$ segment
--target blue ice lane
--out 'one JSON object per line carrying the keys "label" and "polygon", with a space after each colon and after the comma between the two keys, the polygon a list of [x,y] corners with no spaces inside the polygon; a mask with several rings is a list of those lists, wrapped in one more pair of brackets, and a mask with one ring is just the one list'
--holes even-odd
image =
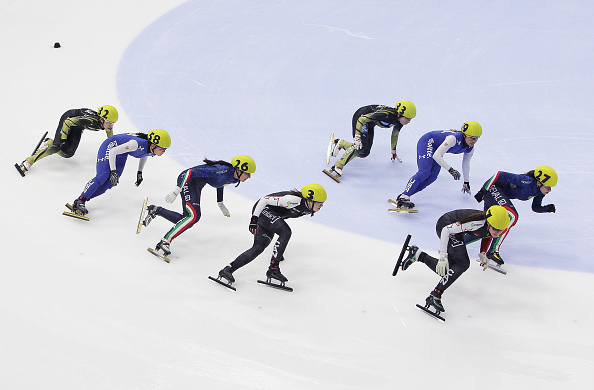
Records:
{"label": "blue ice lane", "polygon": [[[165,128],[172,133],[173,145],[167,154],[188,167],[199,164],[204,157],[229,160],[235,154],[250,154],[259,166],[253,179],[234,190],[254,201],[263,195],[316,182],[326,186],[329,201],[313,221],[377,239],[400,243],[408,233],[413,234],[413,243],[433,252],[439,247],[433,228],[439,215],[456,208],[481,208],[471,197],[460,194],[461,182],[454,182],[445,171],[434,184],[414,198],[421,210],[418,216],[387,214],[388,197],[396,197],[416,170],[416,141],[423,133],[475,119],[482,123],[486,134],[480,141],[472,163],[471,182],[473,192],[498,169],[521,173],[544,161],[530,157],[545,148],[549,163],[567,176],[559,181],[565,185],[584,176],[578,171],[572,179],[563,155],[559,156],[555,135],[542,122],[538,149],[529,137],[519,141],[515,127],[499,127],[499,118],[493,109],[501,97],[495,93],[491,102],[488,88],[477,89],[476,85],[494,84],[502,76],[501,69],[486,68],[488,47],[502,40],[513,43],[514,20],[498,6],[492,9],[492,20],[510,25],[491,40],[480,25],[453,30],[437,28],[444,15],[455,19],[462,2],[437,10],[421,5],[407,13],[406,30],[393,24],[393,18],[377,18],[377,7],[360,7],[360,2],[339,0],[326,2],[306,1],[216,2],[190,1],[166,14],[145,29],[124,52],[117,75],[119,99],[138,129]],[[516,203],[521,218],[502,246],[502,255],[509,263],[594,272],[592,262],[574,254],[588,252],[586,245],[592,238],[579,213],[559,207],[556,215],[537,215],[531,212],[528,202]],[[360,106],[373,103],[392,104],[401,97],[415,101],[420,115],[401,131],[398,149],[404,164],[390,163],[390,130],[378,129],[370,157],[353,160],[346,168],[342,183],[338,185],[322,174],[329,134],[333,130],[338,137],[350,138],[351,114]],[[498,87],[495,92],[520,96],[522,101],[547,106],[547,93],[542,84]],[[565,189],[565,194],[555,191],[544,201],[561,202],[560,194],[579,201],[580,195]],[[475,61],[485,67],[481,72],[470,69],[462,59],[480,52]],[[398,254],[376,253],[371,246],[365,262],[394,257]],[[337,258],[347,253],[353,242],[327,243],[337,247]],[[472,118],[455,113],[453,107],[471,107]],[[381,3],[387,14],[394,12],[392,1]],[[460,170],[460,160],[448,155],[447,161]],[[506,47],[521,58],[523,47]],[[447,104],[434,98],[447,95]],[[392,50],[398,37],[400,52]],[[584,180],[586,190],[593,185]],[[401,53],[408,53],[404,62]]]}

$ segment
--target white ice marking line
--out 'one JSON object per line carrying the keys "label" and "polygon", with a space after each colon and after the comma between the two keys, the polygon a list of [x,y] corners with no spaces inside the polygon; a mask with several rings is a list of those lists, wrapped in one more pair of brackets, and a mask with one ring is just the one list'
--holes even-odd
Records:
{"label": "white ice marking line", "polygon": [[392,304],[393,307],[395,311],[396,311],[399,316],[402,323],[405,327],[407,326],[403,319],[403,317],[399,314],[398,310],[394,304]]}
{"label": "white ice marking line", "polygon": [[348,30],[330,26],[325,25],[311,24],[305,24],[303,25],[309,26],[322,27],[327,29],[331,31],[336,31],[341,32],[354,37],[371,40],[372,38],[365,35],[361,33],[356,34],[351,32]]}

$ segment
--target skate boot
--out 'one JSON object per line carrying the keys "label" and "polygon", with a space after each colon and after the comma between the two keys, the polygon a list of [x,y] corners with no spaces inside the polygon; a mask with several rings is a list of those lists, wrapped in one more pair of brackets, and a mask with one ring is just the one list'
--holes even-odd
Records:
{"label": "skate boot", "polygon": [[438,313],[441,312],[445,312],[445,308],[443,306],[441,302],[441,295],[438,291],[437,293],[434,289],[426,299],[426,307],[432,306]]}
{"label": "skate boot", "polygon": [[229,284],[236,282],[233,276],[232,273],[233,272],[231,266],[226,266],[226,267],[219,271],[219,277],[222,278],[226,279]]}
{"label": "skate boot", "polygon": [[397,198],[397,207],[399,208],[412,209],[416,206],[415,205],[412,201],[411,203],[409,196],[402,194],[400,194]]}
{"label": "skate boot", "polygon": [[500,266],[504,264],[504,262],[501,257],[497,251],[493,251],[491,252],[487,252],[486,256],[491,260],[497,264],[499,266]]}
{"label": "skate boot", "polygon": [[339,145],[339,143],[340,139],[334,139],[334,140],[331,147],[331,156],[334,157],[338,156],[338,154],[341,149],[341,148]]}
{"label": "skate boot", "polygon": [[148,226],[152,220],[156,218],[157,214],[157,206],[153,205],[149,205],[147,208],[147,215],[143,221],[142,223],[145,227],[149,227]]}
{"label": "skate boot", "polygon": [[88,210],[87,210],[85,205],[86,199],[80,197],[74,201],[73,204],[72,211],[77,214],[84,215],[88,214]]}
{"label": "skate boot", "polygon": [[331,171],[333,171],[340,177],[342,174],[342,168],[337,166],[333,166],[331,169]]}
{"label": "skate boot", "polygon": [[163,238],[162,238],[158,244],[157,244],[155,248],[158,252],[158,250],[162,250],[164,254],[164,256],[167,256],[171,254],[170,246],[170,242],[167,239]]}
{"label": "skate boot", "polygon": [[287,282],[288,280],[281,272],[279,267],[271,265],[266,273],[267,278],[271,279],[275,279],[283,283]]}
{"label": "skate boot", "polygon": [[403,260],[402,265],[402,270],[404,271],[413,263],[417,260],[419,248],[418,247],[413,245],[413,246],[408,247],[408,253],[405,259]]}

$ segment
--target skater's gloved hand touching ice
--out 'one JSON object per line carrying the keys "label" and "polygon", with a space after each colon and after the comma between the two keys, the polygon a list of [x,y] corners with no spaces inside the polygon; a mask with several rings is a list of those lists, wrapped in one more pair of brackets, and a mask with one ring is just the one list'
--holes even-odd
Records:
{"label": "skater's gloved hand touching ice", "polygon": [[445,276],[449,270],[449,265],[447,252],[443,254],[440,254],[440,257],[437,264],[436,269],[437,274],[441,276]]}
{"label": "skater's gloved hand touching ice", "polygon": [[229,217],[230,217],[230,213],[228,209],[226,207],[222,201],[217,203],[224,216]]}
{"label": "skater's gloved hand touching ice", "polygon": [[402,163],[402,161],[397,155],[396,149],[393,149],[392,152],[392,159],[391,157],[392,162],[399,161],[397,162]]}
{"label": "skater's gloved hand touching ice", "polygon": [[480,252],[479,255],[480,266],[482,267],[484,271],[487,270],[489,262],[489,259],[484,252]]}
{"label": "skater's gloved hand touching ice", "polygon": [[138,171],[137,174],[137,179],[135,183],[135,187],[136,185],[137,187],[142,183],[143,179],[142,171]]}
{"label": "skater's gloved hand touching ice", "polygon": [[466,193],[471,194],[470,186],[469,182],[464,182],[462,189],[462,193]]}

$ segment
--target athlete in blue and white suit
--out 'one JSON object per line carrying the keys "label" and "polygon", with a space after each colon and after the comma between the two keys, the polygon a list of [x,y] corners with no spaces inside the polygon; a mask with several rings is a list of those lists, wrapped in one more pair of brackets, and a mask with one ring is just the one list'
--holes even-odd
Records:
{"label": "athlete in blue and white suit", "polygon": [[[156,156],[161,156],[165,151],[166,147],[159,147],[158,144],[169,146],[170,140],[166,143],[164,139],[157,137],[157,140],[149,141],[149,139],[155,136],[157,130],[152,130],[148,135],[143,133],[132,133],[115,135],[105,140],[101,145],[98,152],[96,168],[96,176],[87,183],[78,199],[75,200],[73,206],[74,211],[78,211],[83,214],[87,214],[85,202],[91,199],[101,195],[118,184],[121,175],[124,169],[128,156],[139,158],[136,185],[138,187],[143,180],[142,173],[144,166],[148,157]],[[157,132],[163,136],[164,130]]]}
{"label": "athlete in blue and white suit", "polygon": [[[451,130],[439,131],[434,131],[424,134],[419,140],[417,144],[417,159],[418,171],[408,182],[403,193],[398,196],[398,201],[399,207],[414,208],[414,203],[410,202],[410,197],[424,189],[436,180],[442,167],[452,175],[455,180],[459,180],[461,176],[459,171],[448,165],[442,156],[446,153],[458,154],[463,153],[462,170],[464,179],[463,192],[470,193],[469,177],[470,161],[474,152],[474,146],[483,131],[470,133],[464,131],[465,126],[470,122],[466,122],[462,131]],[[478,123],[474,122],[479,127]]]}

